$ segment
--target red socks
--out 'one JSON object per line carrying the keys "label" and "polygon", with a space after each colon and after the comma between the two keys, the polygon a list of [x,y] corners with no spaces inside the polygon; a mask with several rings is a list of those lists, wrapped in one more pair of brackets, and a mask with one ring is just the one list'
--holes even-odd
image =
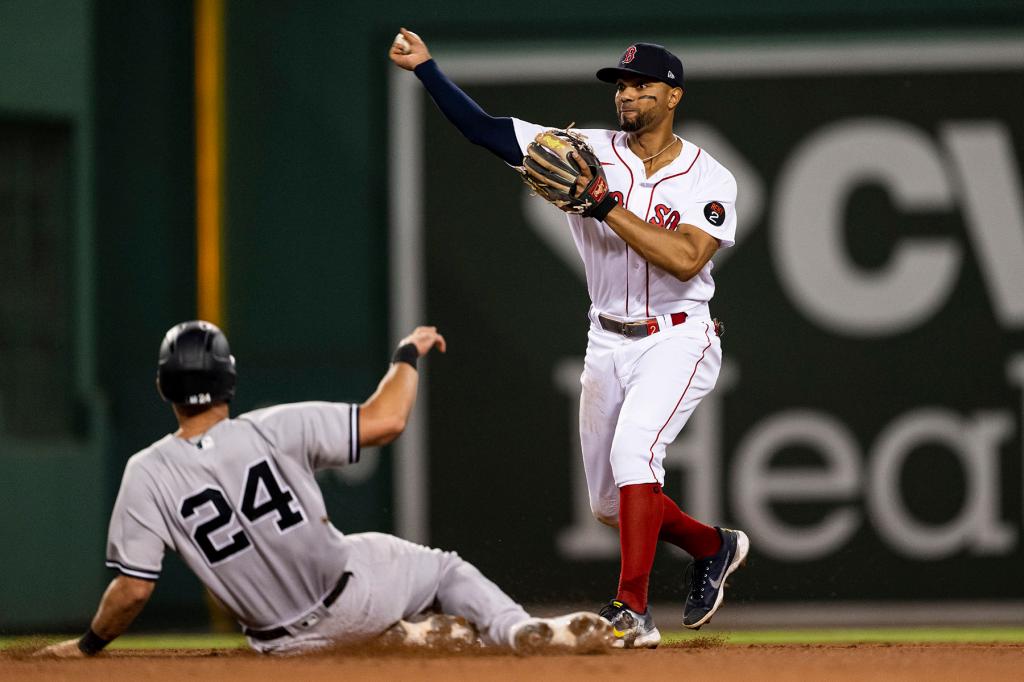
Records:
{"label": "red socks", "polygon": [[647,608],[647,595],[649,576],[652,566],[663,514],[663,497],[660,485],[649,483],[619,487],[619,524],[621,559],[620,580],[616,598],[638,613],[644,613]]}
{"label": "red socks", "polygon": [[696,559],[705,558],[717,552],[721,546],[721,537],[715,528],[701,523],[681,511],[672,499],[665,495],[661,495],[663,506],[663,516],[659,539],[670,543],[684,550]]}
{"label": "red socks", "polygon": [[660,485],[649,483],[619,487],[619,523],[621,558],[620,580],[616,599],[641,614],[646,611],[649,576],[653,563],[657,541],[660,539],[680,547],[696,558],[703,558],[718,551],[721,541],[716,529],[699,522],[682,512],[674,502],[662,493]]}

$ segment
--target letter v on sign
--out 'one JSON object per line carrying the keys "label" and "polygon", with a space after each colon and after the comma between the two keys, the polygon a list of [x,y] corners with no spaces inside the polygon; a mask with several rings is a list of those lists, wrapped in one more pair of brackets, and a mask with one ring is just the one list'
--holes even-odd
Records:
{"label": "letter v on sign", "polygon": [[973,121],[944,124],[941,134],[957,177],[956,185],[962,193],[960,200],[968,233],[974,247],[996,316],[1003,325],[1016,328],[1024,326],[1024,201],[1019,169],[1013,157],[1013,141],[1005,125],[998,121]]}

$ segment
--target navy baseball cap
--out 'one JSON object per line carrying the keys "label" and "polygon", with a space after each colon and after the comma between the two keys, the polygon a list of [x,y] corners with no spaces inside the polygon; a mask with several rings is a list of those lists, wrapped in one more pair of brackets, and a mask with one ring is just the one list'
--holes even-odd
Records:
{"label": "navy baseball cap", "polygon": [[597,71],[596,76],[599,80],[613,84],[620,78],[644,76],[663,82],[673,87],[683,88],[683,66],[681,60],[661,45],[639,42],[629,46],[620,59],[617,67],[606,67]]}

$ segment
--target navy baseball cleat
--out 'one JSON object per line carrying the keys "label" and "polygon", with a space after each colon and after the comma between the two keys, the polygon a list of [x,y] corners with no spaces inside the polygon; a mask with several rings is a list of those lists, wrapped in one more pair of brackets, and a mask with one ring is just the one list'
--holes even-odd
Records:
{"label": "navy baseball cleat", "polygon": [[656,648],[661,640],[660,632],[655,625],[649,607],[642,615],[629,608],[621,601],[612,600],[601,609],[600,616],[610,622],[614,639],[611,645],[615,648]]}
{"label": "navy baseball cleat", "polygon": [[729,575],[745,564],[749,548],[749,538],[741,531],[716,527],[722,540],[722,545],[717,553],[703,559],[695,560],[692,565],[693,571],[689,595],[684,606],[682,624],[686,628],[697,629],[709,621],[723,602],[726,582]]}

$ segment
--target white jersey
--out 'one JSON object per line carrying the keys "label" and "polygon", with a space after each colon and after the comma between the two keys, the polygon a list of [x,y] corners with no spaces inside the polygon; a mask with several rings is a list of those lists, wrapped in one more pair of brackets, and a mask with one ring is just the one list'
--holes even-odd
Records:
{"label": "white jersey", "polygon": [[322,601],[337,583],[347,564],[349,546],[343,534],[330,524],[320,490],[313,476],[317,469],[354,463],[359,459],[358,406],[340,403],[306,402],[261,409],[219,422],[200,437],[188,440],[169,435],[134,455],[127,463],[109,527],[106,565],[132,577],[157,580],[166,547],[176,551],[204,584],[247,626],[261,630],[289,623]]}
{"label": "white jersey", "polygon": [[[694,225],[717,239],[723,248],[735,243],[737,186],[732,174],[705,151],[684,139],[679,156],[648,179],[641,160],[628,148],[625,132],[584,128],[578,131],[587,137],[602,165],[611,191],[622,206],[644,220],[665,229],[676,230],[681,223]],[[590,297],[596,311],[629,320],[634,320],[681,312],[698,317],[708,317],[708,303],[715,291],[711,261],[694,277],[685,282],[647,261],[630,247],[608,226],[593,219],[567,214],[573,238],[584,263]],[[516,136],[523,153],[538,133],[548,128],[513,118]]]}

